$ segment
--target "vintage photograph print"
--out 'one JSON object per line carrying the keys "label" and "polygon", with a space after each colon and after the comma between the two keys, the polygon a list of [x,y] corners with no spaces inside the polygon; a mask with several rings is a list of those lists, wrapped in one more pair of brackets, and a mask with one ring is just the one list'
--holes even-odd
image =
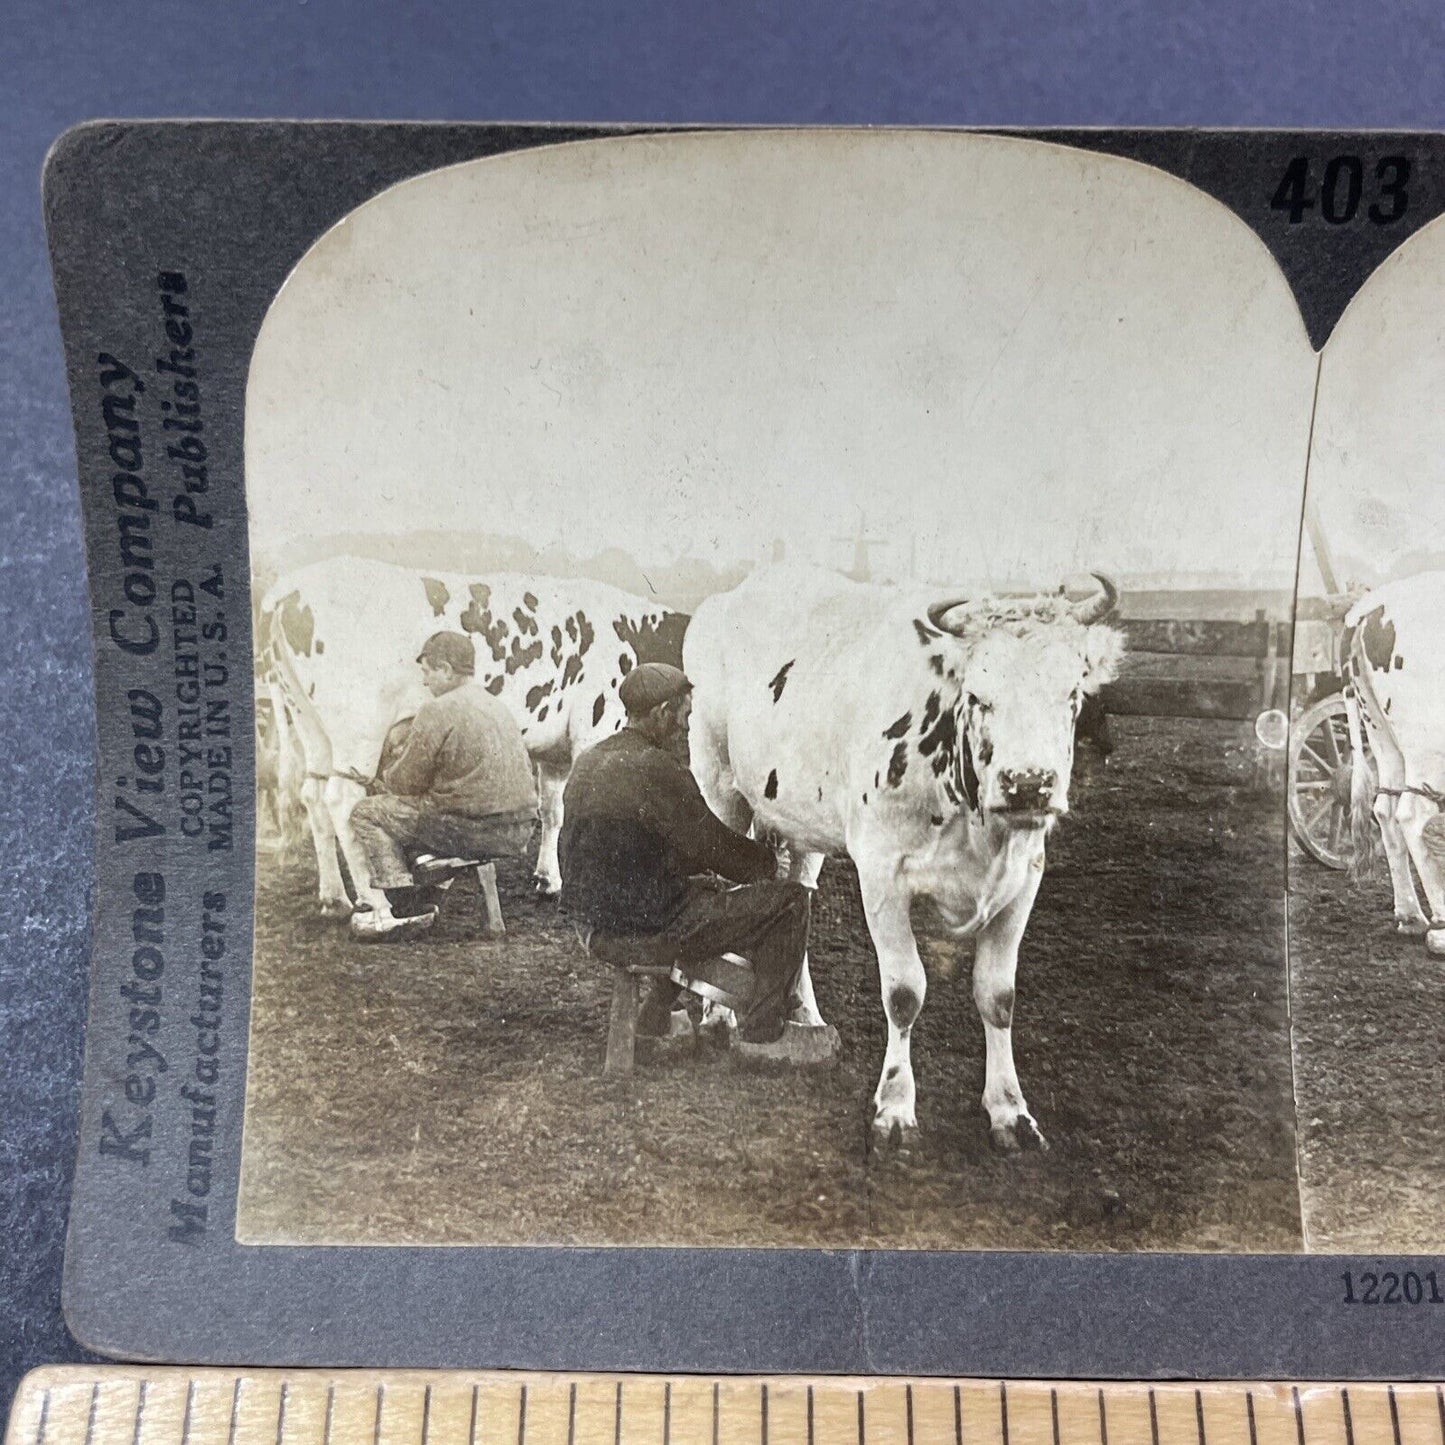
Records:
{"label": "vintage photograph print", "polygon": [[[1438,220],[1403,243],[1355,295],[1323,350],[1307,496],[1307,539],[1301,563],[1294,669],[1297,675],[1290,769],[1290,917],[1302,1194],[1310,1246],[1338,1252],[1438,1252],[1445,1237],[1445,871],[1445,419],[1438,402],[1445,383],[1445,340],[1439,323],[1445,296],[1445,234]],[[1411,1277],[1387,1276],[1378,1294],[1402,1297]],[[1370,1293],[1379,1271],[1357,1287]]]}
{"label": "vintage photograph print", "polygon": [[[255,942],[236,1237],[247,1245],[655,1245],[1292,1253],[1307,1246],[1297,1174],[1286,942],[1286,754],[1294,580],[1318,363],[1289,284],[1257,234],[1205,192],[1138,162],[1024,138],[971,134],[744,132],[610,137],[436,168],[380,192],[318,237],[269,304],[248,363],[244,433],[256,700]],[[1431,639],[1429,598],[1390,594],[1355,627],[1363,726],[1389,780],[1375,703],[1393,703],[1409,786],[1384,837],[1397,887],[1406,845],[1432,888],[1429,846],[1403,815],[1431,815],[1445,776],[1412,773],[1405,718]],[[1339,543],[1377,584],[1427,566],[1407,470],[1363,511],[1346,409],[1315,433],[1315,467],[1334,449]],[[1392,400],[1421,414],[1395,434],[1430,455],[1428,329],[1390,348]],[[1345,388],[1373,385],[1386,280],[1362,296],[1336,343]],[[1390,919],[1351,903],[1352,925],[1314,944],[1349,971]],[[1367,988],[1391,1050],[1434,1039],[1423,994],[1405,1025]],[[1423,970],[1428,939],[1398,942]],[[1406,666],[1376,656],[1388,631]]]}
{"label": "vintage photograph print", "polygon": [[92,985],[64,1302],[76,1338],[120,1357],[221,1363],[1110,1378],[1429,1378],[1445,1341],[1445,1071],[1437,1024],[1445,998],[1445,489],[1443,479],[1445,136],[1282,132],[734,130],[271,122],[98,122],[62,136],[46,165],[44,201],[75,429],[95,653],[97,796]]}

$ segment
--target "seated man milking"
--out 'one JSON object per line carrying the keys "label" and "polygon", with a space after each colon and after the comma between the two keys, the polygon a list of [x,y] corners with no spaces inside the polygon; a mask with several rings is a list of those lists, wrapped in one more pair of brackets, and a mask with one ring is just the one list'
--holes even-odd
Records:
{"label": "seated man milking", "polygon": [[374,887],[383,892],[387,906],[352,915],[351,930],[363,939],[405,936],[430,928],[437,915],[416,886],[407,857],[426,853],[484,860],[526,852],[538,813],[532,766],[519,728],[506,706],[475,682],[475,652],[471,639],[461,633],[439,632],[426,641],[417,659],[430,700],[418,710],[399,749],[380,769],[380,791],[358,802],[351,815],[352,830],[365,855]]}
{"label": "seated man milking", "polygon": [[[738,1048],[748,1057],[790,1059],[784,1038],[790,998],[801,972],[808,940],[810,893],[800,883],[777,881],[773,849],[730,830],[708,807],[682,755],[691,703],[691,684],[679,668],[650,662],[633,669],[622,682],[619,695],[627,714],[626,727],[576,758],[564,794],[564,820],[559,843],[563,908],[593,932],[593,948],[602,940],[620,939],[643,961],[672,966],[709,961],[726,952],[742,955],[752,966],[751,992],[740,1010]],[[666,1036],[678,988],[670,979],[657,979],[639,1017],[639,1034]],[[743,886],[721,891],[694,876],[714,873]]]}

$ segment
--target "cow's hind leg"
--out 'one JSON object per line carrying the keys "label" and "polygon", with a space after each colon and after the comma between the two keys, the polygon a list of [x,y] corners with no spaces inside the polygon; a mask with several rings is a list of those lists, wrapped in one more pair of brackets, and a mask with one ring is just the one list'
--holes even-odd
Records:
{"label": "cow's hind leg", "polygon": [[1417,896],[1410,860],[1415,849],[1410,845],[1403,822],[1413,816],[1412,795],[1397,793],[1406,783],[1404,760],[1390,738],[1382,737],[1378,729],[1370,729],[1370,740],[1378,762],[1380,789],[1373,800],[1372,811],[1379,828],[1390,874],[1396,932],[1421,936],[1431,926]]}
{"label": "cow's hind leg", "polygon": [[881,994],[888,1027],[886,1052],[874,1099],[873,1133],[878,1142],[906,1145],[917,1137],[916,1088],[911,1063],[911,1029],[924,1003],[927,977],[912,933],[907,895],[899,890],[895,871],[891,869],[860,877],[864,908],[871,937],[878,957]]}
{"label": "cow's hind leg", "polygon": [[[790,1020],[805,1027],[822,1028],[827,1025],[818,1008],[811,980],[809,962],[806,955],[791,1001]],[[822,853],[803,853],[791,848],[790,852],[788,876],[790,880],[800,882],[815,898],[820,873],[824,858]]]}
{"label": "cow's hind leg", "polygon": [[317,861],[319,901],[322,916],[328,918],[348,918],[352,912],[352,903],[346,890],[337,855],[337,836],[326,797],[326,780],[311,774],[301,785],[301,799],[306,815]]}
{"label": "cow's hind leg", "polygon": [[279,705],[275,714],[286,731],[290,747],[294,750],[288,764],[292,777],[299,775],[299,797],[308,822],[316,857],[321,915],[327,918],[348,918],[352,912],[352,904],[343,880],[337,855],[338,835],[328,793],[333,781],[333,755],[330,741],[312,713],[299,709],[294,711],[285,704],[285,690],[277,686],[271,694]]}
{"label": "cow's hind leg", "polygon": [[695,713],[689,731],[689,758],[690,766],[702,794],[710,809],[733,831],[746,834],[752,825],[752,810],[747,800],[737,787],[730,762],[725,729]]}
{"label": "cow's hind leg", "polygon": [[326,802],[336,836],[350,874],[358,905],[368,907],[389,917],[390,905],[384,893],[372,884],[369,865],[351,826],[351,814],[356,805],[365,795],[365,787],[349,778],[333,776],[326,785]]}
{"label": "cow's hind leg", "polygon": [[569,770],[565,767],[542,762],[537,765],[537,777],[541,826],[541,836],[533,878],[536,889],[543,897],[555,897],[560,893],[561,885],[558,845],[563,818],[563,796]]}
{"label": "cow's hind leg", "polygon": [[[689,729],[690,766],[704,799],[712,811],[736,832],[747,834],[752,824],[752,810],[746,799],[736,787],[729,760],[724,727],[709,722],[699,711],[695,711]],[[738,1026],[733,1010],[709,1000],[704,1004],[701,1028],[704,1034],[717,1038],[720,1031],[732,1031]]]}
{"label": "cow's hind leg", "polygon": [[1018,949],[1038,888],[1042,870],[1029,868],[1027,884],[1016,899],[987,924],[978,936],[973,972],[973,995],[984,1027],[986,1051],[985,1080],[982,1104],[989,1117],[991,1143],[1000,1151],[1011,1154],[1025,1148],[1047,1149],[1047,1144],[1027,1106],[1017,1076],[1012,1051],[1011,1033]]}
{"label": "cow's hind leg", "polygon": [[[1445,954],[1445,831],[1439,807],[1427,797],[1408,792],[1399,799],[1396,814],[1409,856],[1413,861],[1426,897],[1430,918],[1426,940],[1428,950],[1435,955]],[[1421,775],[1412,774],[1412,780],[1417,786],[1427,782]],[[1431,777],[1438,780],[1445,769],[1431,768]]]}

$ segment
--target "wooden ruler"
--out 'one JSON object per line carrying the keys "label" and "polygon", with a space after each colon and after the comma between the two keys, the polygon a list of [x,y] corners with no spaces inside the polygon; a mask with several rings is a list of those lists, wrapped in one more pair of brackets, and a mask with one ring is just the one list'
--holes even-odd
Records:
{"label": "wooden ruler", "polygon": [[1259,1383],[1157,1384],[858,1378],[676,1377],[398,1371],[250,1370],[70,1366],[41,1368],[25,1378],[12,1408],[5,1445],[1445,1445],[1445,1393],[1435,1384],[1301,1384]]}

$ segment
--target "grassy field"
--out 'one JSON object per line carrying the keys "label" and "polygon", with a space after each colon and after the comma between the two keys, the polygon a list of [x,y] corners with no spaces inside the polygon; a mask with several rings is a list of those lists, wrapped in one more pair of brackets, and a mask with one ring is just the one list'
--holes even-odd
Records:
{"label": "grassy field", "polygon": [[936,976],[913,1037],[922,1143],[907,1159],[868,1152],[868,1117],[885,1035],[875,964],[850,867],[829,863],[815,905],[811,957],[820,1007],[842,1034],[842,1055],[830,1070],[796,1075],[747,1073],[713,1051],[644,1064],[630,1080],[601,1077],[610,977],[583,954],[555,906],[531,898],[525,865],[501,870],[507,940],[484,941],[478,900],[458,883],[434,934],[403,946],[361,946],[317,915],[311,869],[282,870],[269,853],[258,858],[253,1028],[238,1234],[249,1242],[658,1244],[1291,1251],[1301,1248],[1285,961],[1283,805],[1279,793],[1254,786],[1255,749],[1248,724],[1116,719],[1113,761],[1076,785],[1075,811],[1050,841],[1048,873],[1021,951],[1014,1035],[1021,1082],[1052,1150],[1011,1160],[993,1155],[980,1109],[984,1045],[962,955],[951,977]]}

